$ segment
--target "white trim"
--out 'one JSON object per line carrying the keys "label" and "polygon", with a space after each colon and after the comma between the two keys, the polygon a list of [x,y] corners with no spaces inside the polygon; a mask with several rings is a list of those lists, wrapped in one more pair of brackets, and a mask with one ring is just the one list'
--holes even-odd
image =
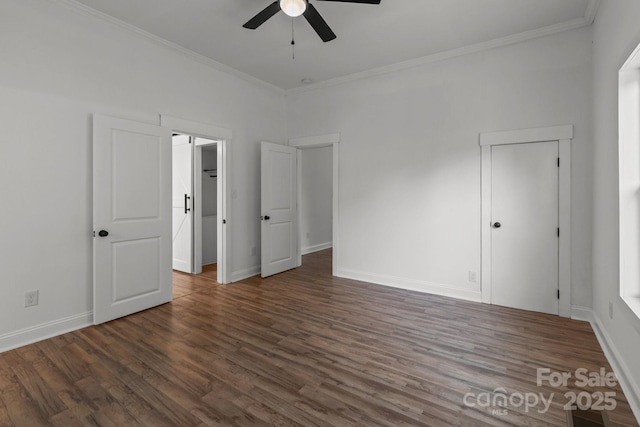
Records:
{"label": "white trim", "polygon": [[92,325],[93,323],[93,311],[87,312],[48,322],[9,333],[0,336],[0,353],[40,341]]}
{"label": "white trim", "polygon": [[169,41],[109,15],[85,5],[75,0],[55,0],[56,2],[82,14],[94,17],[127,31],[134,35],[152,42],[157,45],[162,46],[182,55],[226,74],[272,91],[277,94],[281,95],[285,94],[285,90],[281,88],[231,67]]}
{"label": "white trim", "polygon": [[574,19],[561,23],[479,43],[429,55],[423,57],[344,76],[338,77],[313,84],[286,90],[260,79],[219,62],[150,33],[130,24],[80,3],[76,0],[54,0],[61,4],[79,13],[94,17],[123,29],[137,36],[170,49],[189,58],[219,71],[272,91],[277,94],[284,95],[296,94],[394,72],[470,54],[510,45],[591,25],[594,21],[600,4],[600,0],[590,0],[584,17]]}
{"label": "white trim", "polygon": [[[232,164],[230,157],[231,151],[229,145],[232,141],[233,131],[229,129],[208,124],[196,122],[168,115],[160,114],[161,126],[168,128],[175,132],[179,132],[193,136],[216,141],[217,146],[218,176],[218,203],[219,207],[217,223],[218,249],[217,248],[218,263],[217,282],[224,284],[234,281],[229,276],[232,264],[231,237],[231,218],[230,179],[231,173],[228,167]],[[226,220],[226,224],[222,223]]]}
{"label": "white trim", "polygon": [[559,126],[543,127],[517,130],[512,130],[480,133],[480,146],[497,145],[551,141],[560,140],[568,140],[573,139],[573,125],[563,125]]}
{"label": "white trim", "polygon": [[491,304],[491,293],[490,284],[492,283],[491,264],[491,198],[486,195],[490,194],[492,186],[492,161],[491,150],[481,146],[481,266],[480,283],[482,303]]}
{"label": "white trim", "polygon": [[327,242],[325,243],[319,244],[301,248],[301,255],[305,255],[327,249],[332,248],[333,245],[332,242]]}
{"label": "white trim", "polygon": [[232,130],[223,127],[219,127],[214,125],[197,122],[169,115],[165,114],[161,114],[160,119],[160,126],[170,128],[175,132],[188,134],[192,136],[208,139],[216,138],[228,140],[231,140],[233,136]]}
{"label": "white trim", "polygon": [[410,279],[394,276],[381,275],[350,269],[339,269],[338,273],[338,277],[361,281],[380,285],[442,296],[455,298],[475,302],[481,302],[481,296],[480,291],[450,286],[433,282]]}
{"label": "white trim", "polygon": [[638,202],[638,184],[640,177],[640,172],[637,161],[640,151],[638,144],[640,140],[640,128],[637,121],[640,110],[640,104],[639,100],[640,92],[640,43],[635,48],[620,69],[618,75],[618,188],[619,221],[618,226],[619,248],[619,294],[621,298],[637,319],[640,319],[640,287],[638,283],[640,276],[637,267],[637,262],[640,251],[640,239],[637,238],[639,229],[638,216],[640,209]]}
{"label": "white trim", "polygon": [[257,265],[249,268],[239,270],[232,272],[231,277],[231,282],[237,282],[245,279],[251,277],[261,274],[261,266]]}
{"label": "white trim", "polygon": [[590,0],[589,4],[588,4],[584,19],[585,19],[586,23],[589,25],[593,24],[596,18],[601,2],[601,0]]}
{"label": "white trim", "polygon": [[[577,314],[583,315],[587,321],[591,323],[592,328],[601,347],[618,380],[630,406],[638,422],[640,423],[640,385],[636,383],[630,369],[621,356],[613,341],[606,332],[606,328],[604,328],[600,319],[594,310],[589,308],[583,307]],[[577,320],[584,320],[579,318]]]}
{"label": "white trim", "polygon": [[303,253],[302,246],[302,237],[303,233],[302,226],[302,217],[301,213],[302,209],[300,208],[302,199],[302,153],[301,149],[296,149],[296,155],[297,193],[297,201],[298,205],[297,214],[298,230],[297,249],[297,267],[302,266],[302,257]]}
{"label": "white trim", "polygon": [[571,317],[571,220],[571,143],[573,136],[573,125],[558,126],[482,133],[478,136],[481,150],[481,291],[483,303],[491,303],[491,196],[492,182],[491,146],[496,145],[558,141],[560,162],[559,179],[559,225],[560,229],[559,244],[559,260],[558,283],[560,294],[558,314],[563,317]]}
{"label": "white trim", "polygon": [[[438,53],[369,70],[331,79],[308,85],[286,90],[285,94],[289,96],[365,79],[438,62],[466,55],[478,53],[497,48],[511,45],[592,25],[591,15],[585,17],[573,19],[569,21],[504,37]],[[596,13],[587,8],[587,13]]]}
{"label": "white trim", "polygon": [[340,174],[340,143],[333,143],[333,162],[332,166],[333,170],[333,189],[332,212],[333,216],[332,231],[332,240],[333,244],[332,257],[332,275],[337,277],[339,266],[338,264],[339,260],[339,211],[340,213],[339,204],[340,199],[339,195],[340,183],[339,185]]}
{"label": "white trim", "polygon": [[193,224],[192,228],[193,238],[192,244],[193,248],[192,252],[193,254],[192,259],[193,263],[192,268],[192,272],[197,275],[202,273],[202,265],[203,251],[202,238],[203,234],[202,229],[202,205],[201,201],[202,193],[202,174],[195,171],[202,171],[202,147],[197,142],[198,138],[196,137],[193,142],[192,161],[193,166],[192,175],[192,212]]}
{"label": "white trim", "polygon": [[559,222],[560,234],[558,244],[558,254],[559,258],[558,271],[558,282],[560,294],[559,307],[559,315],[563,317],[570,317],[571,313],[571,240],[572,233],[571,226],[571,139],[561,139],[559,142],[559,149],[560,167],[558,172]]}
{"label": "white trim", "polygon": [[590,322],[592,321],[592,309],[589,307],[580,306],[576,306],[572,305],[571,308],[571,319],[576,320]]}
{"label": "white trim", "polygon": [[341,137],[340,133],[334,133],[332,134],[328,134],[313,136],[294,138],[289,139],[289,145],[294,147],[301,148],[322,147],[340,143]]}

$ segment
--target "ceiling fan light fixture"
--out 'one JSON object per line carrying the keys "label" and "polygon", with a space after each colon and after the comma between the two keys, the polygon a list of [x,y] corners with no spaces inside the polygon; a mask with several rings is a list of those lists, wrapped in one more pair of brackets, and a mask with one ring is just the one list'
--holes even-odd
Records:
{"label": "ceiling fan light fixture", "polygon": [[301,15],[305,12],[307,5],[305,0],[280,0],[280,7],[285,14],[292,17],[296,17]]}

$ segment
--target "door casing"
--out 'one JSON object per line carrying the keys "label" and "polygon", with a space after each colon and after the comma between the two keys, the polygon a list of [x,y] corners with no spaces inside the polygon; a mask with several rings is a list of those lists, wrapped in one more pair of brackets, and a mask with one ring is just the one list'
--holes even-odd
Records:
{"label": "door casing", "polygon": [[[218,142],[210,139],[204,139],[200,137],[194,137],[194,176],[194,197],[198,202],[193,206],[194,218],[193,237],[194,268],[193,273],[198,274],[202,273],[203,257],[203,231],[202,220],[203,192],[202,165],[203,147],[211,146],[215,146],[217,154],[217,170],[223,170],[224,168],[221,164],[222,158],[220,154],[223,145]],[[216,205],[219,209],[223,203],[222,180],[217,180],[217,196]],[[217,245],[216,250],[216,254],[221,249],[220,240],[217,233],[221,231],[216,226],[216,241]]]}
{"label": "door casing", "polygon": [[573,125],[558,126],[483,133],[479,134],[479,143],[481,150],[481,286],[482,303],[490,303],[492,290],[491,281],[491,194],[492,190],[491,147],[498,145],[558,141],[560,162],[559,175],[559,226],[560,230],[559,243],[558,277],[559,291],[559,315],[563,317],[571,317],[571,192],[571,181],[570,177],[571,165],[571,142],[573,138]]}

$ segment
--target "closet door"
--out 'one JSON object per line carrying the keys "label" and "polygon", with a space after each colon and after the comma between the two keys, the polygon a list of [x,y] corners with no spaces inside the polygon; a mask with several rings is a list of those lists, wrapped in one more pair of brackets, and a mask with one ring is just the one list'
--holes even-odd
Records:
{"label": "closet door", "polygon": [[175,135],[172,139],[172,224],[173,269],[188,273],[193,273],[193,244],[192,240],[193,230],[192,188],[193,184],[193,161],[191,137],[187,135]]}

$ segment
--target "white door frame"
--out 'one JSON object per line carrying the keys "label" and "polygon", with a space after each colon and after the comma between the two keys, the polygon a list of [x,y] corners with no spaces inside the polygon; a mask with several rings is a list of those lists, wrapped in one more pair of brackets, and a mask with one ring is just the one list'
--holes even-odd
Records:
{"label": "white door frame", "polygon": [[[202,273],[203,255],[202,240],[203,242],[202,211],[203,201],[202,191],[203,187],[202,170],[202,148],[213,145],[216,146],[217,156],[219,155],[222,148],[222,143],[216,140],[206,139],[199,137],[194,137],[194,149],[193,153],[194,175],[193,191],[194,197],[198,202],[194,204],[193,209],[194,220],[193,235],[194,235],[193,242],[194,246],[193,253],[193,260],[194,264],[193,273],[198,274]],[[222,179],[216,182],[217,190],[217,195],[216,206],[222,206],[223,195],[222,186]],[[218,226],[217,215],[216,211],[216,223],[217,227],[216,238],[216,252],[221,249],[221,239],[217,239],[217,233],[221,231]],[[221,157],[217,157],[217,165],[216,169],[223,170]]]}
{"label": "white door frame", "polygon": [[559,225],[560,229],[559,244],[559,274],[558,281],[560,294],[559,303],[559,315],[563,317],[571,317],[571,181],[571,142],[573,138],[573,125],[558,126],[507,131],[481,133],[478,138],[481,151],[481,281],[482,303],[491,303],[491,214],[492,184],[491,147],[497,145],[558,141],[560,162],[559,175]]}
{"label": "white door frame", "polygon": [[[302,187],[301,186],[301,149],[314,148],[318,148],[332,146],[333,156],[333,162],[332,166],[333,172],[332,227],[332,275],[337,276],[338,269],[339,237],[338,231],[339,225],[339,146],[341,138],[340,133],[334,133],[321,135],[289,139],[289,145],[298,148],[298,163],[297,167],[298,183],[298,200],[301,200]],[[300,241],[298,245],[298,266],[302,264],[302,259],[301,252],[302,242]],[[298,209],[298,223],[300,228],[301,221],[300,214],[300,209]],[[299,229],[299,240],[302,240],[302,231]]]}
{"label": "white door frame", "polygon": [[192,136],[215,140],[217,144],[219,169],[218,173],[219,187],[223,190],[218,192],[218,197],[223,206],[219,205],[217,222],[218,236],[218,261],[217,282],[224,284],[231,283],[230,273],[231,269],[231,231],[230,227],[231,223],[229,216],[230,211],[230,175],[229,167],[231,163],[229,146],[232,140],[232,130],[211,125],[191,121],[167,115],[161,115],[161,125],[170,129],[174,132],[187,134]]}

